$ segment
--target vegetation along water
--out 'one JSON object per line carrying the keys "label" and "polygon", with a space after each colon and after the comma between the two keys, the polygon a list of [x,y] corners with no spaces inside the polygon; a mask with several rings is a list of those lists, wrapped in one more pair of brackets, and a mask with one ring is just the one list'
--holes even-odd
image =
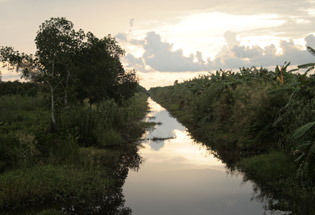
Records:
{"label": "vegetation along water", "polygon": [[[306,75],[309,70],[302,74],[287,71],[288,63],[281,67],[276,67],[275,72],[262,68],[241,68],[239,72],[225,71],[217,71],[216,73],[198,77],[180,84],[175,83],[174,86],[150,88],[150,95],[167,109],[185,125],[196,139],[211,147],[230,169],[236,169],[246,173],[247,178],[257,183],[263,191],[278,200],[269,206],[286,211],[290,211],[294,214],[314,214],[315,190],[314,184],[315,180],[315,170],[314,117],[315,75]],[[302,67],[315,66],[312,64],[299,66]]]}
{"label": "vegetation along water", "polygon": [[[43,23],[38,30],[35,40],[37,50],[34,56],[17,51],[11,47],[0,47],[0,60],[7,69],[18,70],[27,82],[0,82],[0,214],[131,214],[133,209],[126,207],[122,187],[130,169],[138,170],[143,161],[138,152],[137,142],[144,132],[146,127],[158,123],[142,121],[148,110],[146,90],[138,84],[135,70],[125,71],[119,59],[125,52],[110,35],[100,39],[90,32],[74,29],[73,23],[63,18],[52,18]],[[224,163],[231,172],[236,171],[244,173],[245,177],[255,183],[261,191],[261,195],[273,200],[268,204],[269,210],[288,211],[293,214],[315,214],[315,142],[314,118],[315,104],[315,75],[309,74],[314,68],[314,63],[298,66],[306,72],[287,71],[290,64],[286,63],[273,71],[263,68],[241,68],[239,72],[226,71],[222,70],[181,83],[175,82],[174,86],[151,88],[149,92],[153,99],[163,106],[187,128],[194,138],[209,148],[211,152]],[[166,137],[153,137],[153,140],[164,141]],[[313,48],[307,47],[311,53],[315,54]],[[184,127],[179,130],[183,133]]]}
{"label": "vegetation along water", "polygon": [[144,89],[138,83],[134,71],[126,72],[122,66],[119,58],[124,52],[110,35],[101,39],[97,38],[91,33],[85,33],[81,30],[75,31],[72,23],[64,18],[52,18],[41,25],[35,40],[37,51],[35,55],[28,55],[16,51],[11,47],[2,47],[0,53],[0,59],[8,67],[22,72],[23,77],[29,82],[0,82],[0,214],[129,214],[131,210],[124,206],[124,198],[121,192],[121,187],[128,172],[129,168],[137,168],[141,160],[137,153],[137,148],[134,142],[144,133],[145,123],[141,121],[147,110],[147,96]]}

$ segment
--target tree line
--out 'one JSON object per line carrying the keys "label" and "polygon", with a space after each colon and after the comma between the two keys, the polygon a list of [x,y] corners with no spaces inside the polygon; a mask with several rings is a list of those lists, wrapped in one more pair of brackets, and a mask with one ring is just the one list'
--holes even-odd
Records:
{"label": "tree line", "polygon": [[63,18],[51,18],[40,25],[35,41],[37,49],[35,55],[22,53],[16,50],[12,47],[1,47],[0,52],[0,60],[4,65],[10,69],[14,69],[22,73],[22,77],[32,82],[45,85],[49,91],[50,97],[51,123],[53,128],[56,128],[56,107],[68,108],[70,103],[82,102],[86,99],[92,104],[105,99],[114,99],[118,104],[121,100],[130,98],[136,92],[138,85],[135,71],[125,71],[120,61],[120,57],[124,55],[124,50],[118,45],[116,39],[110,35],[100,39],[90,32],[86,33],[81,29],[75,31],[73,22]]}

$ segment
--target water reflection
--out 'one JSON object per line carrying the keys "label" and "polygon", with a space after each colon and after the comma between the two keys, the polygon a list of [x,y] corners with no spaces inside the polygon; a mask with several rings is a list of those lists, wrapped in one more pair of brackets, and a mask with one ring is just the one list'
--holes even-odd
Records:
{"label": "water reflection", "polygon": [[[37,212],[53,209],[63,214],[76,215],[131,215],[132,211],[129,207],[125,206],[125,198],[122,191],[122,187],[130,169],[134,171],[138,170],[142,160],[138,153],[138,148],[132,144],[130,145],[107,149],[106,154],[97,156],[90,157],[96,165],[93,167],[98,174],[104,175],[104,180],[108,180],[108,178],[113,178],[112,185],[109,187],[99,187],[98,191],[91,190],[89,195],[84,195],[84,197],[78,196],[71,197],[71,199],[76,199],[69,202],[63,202],[59,204],[45,205],[39,208],[40,207],[27,208],[27,210],[11,212],[14,214],[19,215],[23,214],[27,215],[32,214],[45,214]],[[53,212],[46,214],[55,214]]]}
{"label": "water reflection", "polygon": [[158,122],[162,124],[158,125],[149,132],[146,137],[149,141],[148,142],[152,149],[156,151],[157,151],[164,147],[165,141],[161,140],[164,138],[176,138],[175,130],[183,130],[186,128],[180,124],[173,118],[169,118],[169,113],[165,110],[161,110],[159,111],[154,111],[154,118],[149,118],[148,122]]}
{"label": "water reflection", "polygon": [[[250,181],[244,182],[242,174],[229,174],[224,163],[214,155],[209,148],[201,144],[194,142],[184,127],[168,114],[168,112],[151,100],[149,100],[152,112],[149,120],[163,123],[147,133],[146,141],[144,141],[139,152],[141,156],[144,160],[138,171],[130,171],[125,184],[123,188],[126,199],[126,206],[130,207],[135,215],[176,214],[186,215],[221,214],[238,214],[242,215],[263,214],[284,214],[277,211],[268,211],[265,207],[265,202],[257,201],[253,200],[253,188],[254,184]],[[151,140],[155,137],[163,138],[171,136],[176,138],[166,140],[159,143]]]}

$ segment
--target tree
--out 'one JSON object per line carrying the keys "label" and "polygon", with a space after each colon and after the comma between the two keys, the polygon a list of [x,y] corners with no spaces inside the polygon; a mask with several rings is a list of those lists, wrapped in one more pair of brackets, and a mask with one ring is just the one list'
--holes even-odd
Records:
{"label": "tree", "polygon": [[77,33],[73,28],[73,23],[63,18],[52,18],[46,21],[41,25],[39,30],[35,39],[37,50],[35,56],[15,51],[12,47],[2,47],[0,50],[1,61],[11,69],[22,70],[23,77],[31,79],[38,82],[42,82],[47,83],[50,89],[51,111],[51,118],[52,126],[55,127],[56,123],[55,111],[56,89],[64,84],[64,91],[65,105],[67,105],[68,90],[69,80],[71,76],[71,72],[73,71],[75,66],[72,62],[84,40],[85,36],[84,32],[80,29]]}
{"label": "tree", "polygon": [[120,61],[120,57],[124,55],[124,50],[120,47],[115,39],[109,35],[101,39],[99,39],[90,32],[86,34],[82,30],[76,31],[73,28],[73,23],[63,18],[52,18],[42,23],[35,39],[37,50],[35,56],[21,53],[10,47],[2,47],[0,50],[0,61],[11,68],[21,71],[24,77],[40,83],[46,83],[50,90],[51,116],[52,129],[56,127],[55,105],[63,98],[65,107],[68,105],[68,100],[70,89],[72,93],[72,97],[79,101],[89,98],[90,102],[93,103],[106,99],[114,99],[117,101],[131,97],[136,92],[137,86],[137,79],[134,70],[126,73]]}
{"label": "tree", "polygon": [[[91,32],[87,34],[88,39],[77,58],[77,62],[79,70],[76,74],[77,76],[75,81],[77,99],[81,100],[88,98],[92,104],[104,99],[113,98],[116,100],[120,100],[124,96],[120,94],[122,86],[131,87],[132,83],[135,83],[135,89],[137,81],[134,73],[126,73],[120,61],[120,57],[125,53],[118,44],[116,40],[110,35],[101,39],[96,38]],[[127,92],[130,94],[133,90]]]}
{"label": "tree", "polygon": [[55,114],[55,92],[58,87],[64,82],[64,97],[65,105],[69,104],[68,103],[68,94],[69,80],[71,76],[71,71],[74,67],[73,63],[73,59],[83,42],[84,36],[85,38],[84,32],[80,29],[77,33],[73,28],[73,23],[69,21],[64,18],[52,18],[46,21],[41,25],[36,37],[35,41],[37,48],[36,56],[38,57],[40,63],[44,68],[41,72],[41,78],[48,84],[50,88],[51,102],[51,120],[53,125],[57,124],[56,123]]}
{"label": "tree", "polygon": [[52,18],[46,21],[41,25],[36,37],[35,41],[37,48],[36,56],[37,56],[41,64],[44,65],[45,69],[43,76],[45,80],[49,85],[51,90],[52,101],[52,105],[54,104],[53,100],[55,88],[64,81],[64,102],[66,106],[68,103],[68,93],[69,81],[71,77],[71,72],[75,70],[74,59],[78,51],[81,47],[85,38],[84,30],[75,31],[73,28],[73,23],[69,21],[64,18]]}
{"label": "tree", "polygon": [[38,73],[40,66],[38,60],[39,59],[34,58],[33,55],[28,55],[24,53],[20,53],[19,51],[14,50],[14,48],[10,47],[1,47],[0,52],[0,62],[4,63],[2,64],[3,67],[8,69],[9,70],[14,70],[19,71],[21,68],[22,72],[22,77],[24,78],[28,78],[32,77],[36,74]]}

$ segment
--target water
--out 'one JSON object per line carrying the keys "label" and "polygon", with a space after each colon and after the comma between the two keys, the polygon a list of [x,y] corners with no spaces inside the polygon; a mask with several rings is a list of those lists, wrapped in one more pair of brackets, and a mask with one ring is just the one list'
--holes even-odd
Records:
{"label": "water", "polygon": [[[137,171],[133,170],[130,171],[123,187],[123,191],[126,201],[125,206],[130,207],[134,215],[159,215],[163,214],[168,215],[214,215],[231,214],[235,215],[272,214],[284,214],[278,211],[269,211],[265,209],[266,201],[256,199],[254,189],[255,185],[251,181],[244,182],[242,173],[232,173],[226,169],[225,165],[211,153],[211,151],[201,144],[194,141],[184,127],[163,108],[149,98],[149,104],[152,112],[148,115],[148,120],[162,123],[146,133],[145,138],[140,147],[139,154],[144,160]],[[158,138],[170,138],[174,138],[162,140]]]}

